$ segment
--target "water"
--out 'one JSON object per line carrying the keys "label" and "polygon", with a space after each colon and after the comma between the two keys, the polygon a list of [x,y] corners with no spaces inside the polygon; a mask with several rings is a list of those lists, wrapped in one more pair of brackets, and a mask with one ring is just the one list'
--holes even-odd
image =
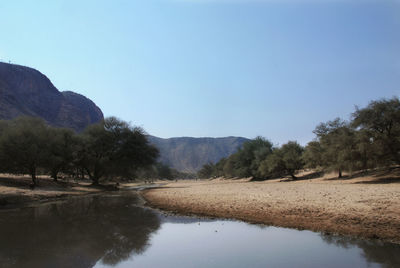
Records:
{"label": "water", "polygon": [[223,267],[400,267],[400,246],[387,243],[354,239],[346,237],[328,236],[314,232],[247,224],[242,222],[222,220],[210,220],[185,217],[167,216],[154,210],[144,208],[138,205],[140,201],[135,193],[116,194],[71,198],[65,201],[43,204],[28,208],[0,211],[0,267]]}

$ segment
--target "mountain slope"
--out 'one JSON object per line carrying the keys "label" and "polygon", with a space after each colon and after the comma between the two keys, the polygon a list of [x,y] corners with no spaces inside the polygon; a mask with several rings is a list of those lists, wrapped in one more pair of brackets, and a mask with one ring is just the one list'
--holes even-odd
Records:
{"label": "mountain slope", "polygon": [[149,136],[149,141],[157,147],[160,151],[160,161],[165,164],[180,171],[187,172],[197,172],[205,164],[210,162],[215,163],[222,158],[230,155],[236,151],[244,142],[248,141],[248,139],[240,137],[208,138],[197,138],[185,137],[164,139],[152,136]]}
{"label": "mountain slope", "polygon": [[0,119],[10,119],[24,115],[33,116],[42,118],[50,124],[54,126],[71,128],[77,131],[82,131],[87,125],[101,121],[103,118],[103,113],[92,101],[79,94],[68,91],[64,92],[58,91],[47,77],[38,71],[28,67],[0,62]]}

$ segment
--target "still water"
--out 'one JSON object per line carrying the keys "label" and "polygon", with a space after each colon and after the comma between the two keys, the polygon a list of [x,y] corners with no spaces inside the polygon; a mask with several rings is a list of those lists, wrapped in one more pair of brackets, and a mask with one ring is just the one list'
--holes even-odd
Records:
{"label": "still water", "polygon": [[157,211],[141,207],[139,197],[134,193],[120,193],[116,194],[71,198],[64,201],[43,204],[27,208],[0,211],[0,267],[223,267],[400,267],[400,246],[376,241],[368,241],[335,236],[329,236],[313,232],[247,224],[242,222],[223,220],[209,220],[187,217],[168,216]]}

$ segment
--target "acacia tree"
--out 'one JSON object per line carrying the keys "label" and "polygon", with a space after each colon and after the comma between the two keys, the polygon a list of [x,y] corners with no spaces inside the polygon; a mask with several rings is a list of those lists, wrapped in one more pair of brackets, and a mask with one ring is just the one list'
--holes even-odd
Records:
{"label": "acacia tree", "polygon": [[202,179],[211,178],[213,176],[216,171],[216,166],[212,163],[211,162],[206,164],[198,171],[197,175],[198,173],[199,178],[204,178]]}
{"label": "acacia tree", "polygon": [[78,154],[77,162],[87,173],[94,185],[98,185],[100,178],[106,176],[110,177],[123,176],[133,176],[136,169],[146,166],[154,164],[158,156],[158,149],[150,145],[143,130],[137,127],[131,127],[129,124],[114,117],[109,117],[102,122],[88,127],[81,136],[80,147]]}
{"label": "acacia tree", "polygon": [[347,170],[351,171],[357,168],[357,162],[359,158],[359,153],[356,142],[356,131],[350,127],[348,123],[338,118],[334,120],[319,124],[314,131],[321,145],[322,150],[322,162],[325,168],[336,170],[338,171],[338,178],[342,178],[342,171]]}
{"label": "acacia tree", "polygon": [[238,151],[227,158],[224,162],[222,168],[222,172],[223,176],[228,178],[237,177],[241,177],[242,174],[246,174],[247,169],[242,169],[239,159],[239,155]]}
{"label": "acacia tree", "polygon": [[393,163],[400,164],[400,101],[398,97],[395,97],[391,99],[384,99],[376,101],[371,101],[368,106],[362,109],[356,107],[356,111],[352,115],[353,120],[352,122],[352,126],[362,131],[366,137],[364,137],[364,141],[367,141],[374,149],[375,154],[380,163],[385,165],[389,165]]}
{"label": "acacia tree", "polygon": [[224,167],[227,161],[227,158],[223,158],[219,160],[214,166],[214,171],[213,176],[215,176],[219,177],[224,176]]}
{"label": "acacia tree", "polygon": [[[273,145],[270,141],[264,138],[259,136],[252,140],[245,142],[239,150],[228,158],[223,160],[224,164],[222,170],[223,175],[227,177],[258,177],[259,175],[258,168],[261,162],[270,154],[271,154]],[[220,165],[221,164],[217,164],[221,170]]]}
{"label": "acacia tree", "polygon": [[355,146],[358,153],[356,161],[357,162],[356,166],[361,169],[373,168],[377,166],[381,163],[382,164],[386,164],[385,158],[381,157],[383,154],[383,148],[377,144],[373,142],[373,140],[371,137],[370,131],[361,129],[355,132]]}
{"label": "acacia tree", "polygon": [[264,161],[262,161],[259,167],[259,173],[260,173],[262,177],[266,178],[283,175],[283,174],[285,170],[285,164],[283,160],[283,158],[278,148],[274,149],[273,153],[268,156]]}
{"label": "acacia tree", "polygon": [[322,160],[323,152],[323,150],[319,141],[311,141],[306,146],[302,157],[306,168],[313,168],[322,167],[324,164]]}
{"label": "acacia tree", "polygon": [[46,167],[50,172],[52,178],[57,181],[58,177],[58,173],[62,171],[68,171],[71,167],[73,163],[76,156],[76,152],[78,148],[78,142],[76,134],[72,130],[68,129],[60,128],[49,128],[49,141],[48,139],[49,152],[51,156],[46,163]]}
{"label": "acacia tree", "polygon": [[0,158],[3,169],[9,172],[30,174],[34,185],[37,185],[37,180],[36,176],[38,168],[44,167],[51,157],[49,150],[49,142],[48,127],[42,119],[30,117],[21,117],[11,121],[7,124],[7,128],[3,129],[0,139]]}
{"label": "acacia tree", "polygon": [[296,171],[302,169],[304,165],[302,157],[303,152],[304,148],[295,141],[289,141],[289,142],[276,149],[261,163],[260,167],[260,171],[263,175],[270,176],[279,176],[290,175],[294,179],[298,179],[295,175]]}

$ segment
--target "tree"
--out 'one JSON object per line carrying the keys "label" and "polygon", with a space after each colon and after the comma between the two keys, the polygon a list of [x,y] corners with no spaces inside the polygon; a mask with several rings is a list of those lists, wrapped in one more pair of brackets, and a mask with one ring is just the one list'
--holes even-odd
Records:
{"label": "tree", "polygon": [[357,150],[356,135],[356,131],[350,127],[348,123],[338,118],[335,119],[326,123],[320,123],[313,132],[316,134],[321,146],[322,158],[321,156],[322,162],[325,168],[337,170],[339,178],[342,178],[342,171],[347,170],[352,171],[357,169],[357,162],[359,158],[359,151]]}
{"label": "tree", "polygon": [[323,164],[322,158],[323,154],[323,150],[319,141],[310,141],[305,148],[303,155],[303,160],[305,164],[305,167],[309,168],[313,168],[322,167],[324,163]]}
{"label": "tree", "polygon": [[[238,160],[239,154],[236,152],[230,156],[225,160],[224,161],[222,169],[222,173],[224,177],[231,178],[236,177],[240,177],[241,173],[245,173],[244,172],[240,170],[240,164]],[[219,163],[216,164],[219,166]]]}
{"label": "tree", "polygon": [[262,163],[259,168],[261,173],[264,175],[277,176],[290,175],[294,179],[298,179],[295,175],[296,171],[303,168],[304,164],[303,162],[302,155],[304,148],[295,141],[290,141],[279,148],[275,149]]}
{"label": "tree", "polygon": [[218,169],[223,176],[230,177],[259,177],[258,168],[261,162],[270,154],[271,154],[273,145],[270,141],[264,138],[259,136],[252,140],[245,142],[239,150],[235,153],[230,156],[226,159],[220,160],[223,161],[223,168],[221,163],[217,163]]}
{"label": "tree", "polygon": [[109,134],[104,127],[104,122],[88,126],[80,137],[79,144],[77,163],[83,168],[93,182],[94,186],[99,184],[99,179],[105,175],[107,170],[111,164],[111,160],[110,158],[113,152],[113,143]]}
{"label": "tree", "polygon": [[158,156],[158,149],[150,145],[143,130],[137,127],[131,127],[129,124],[114,117],[109,117],[102,122],[88,127],[81,136],[80,147],[78,154],[78,162],[84,169],[95,186],[99,183],[100,178],[107,176],[111,177],[122,176],[134,176],[134,173],[138,168],[153,165]]}
{"label": "tree", "polygon": [[204,165],[203,166],[199,172],[198,173],[199,178],[210,178],[214,175],[215,171],[215,165],[212,163],[208,163]]}
{"label": "tree", "polygon": [[241,177],[248,177],[250,176],[257,177],[258,173],[258,167],[261,162],[272,152],[272,148],[273,146],[271,142],[262,137],[259,136],[252,140],[244,143],[242,147],[238,152],[238,160],[240,168],[244,171]]}
{"label": "tree", "polygon": [[157,162],[157,163],[150,166],[147,166],[139,169],[135,171],[135,178],[142,179],[142,180],[163,179],[171,180],[180,177],[186,177],[189,175],[180,172],[160,162]]}
{"label": "tree", "polygon": [[50,157],[46,163],[46,167],[50,172],[52,178],[56,181],[58,177],[58,173],[62,171],[66,171],[71,168],[71,164],[72,165],[76,156],[76,152],[78,148],[78,141],[76,135],[73,131],[69,129],[59,128],[48,128],[49,136],[48,142]]}
{"label": "tree", "polygon": [[272,154],[271,154],[263,161],[261,163],[259,167],[259,172],[264,178],[275,177],[284,175],[285,168],[285,164],[283,160],[283,158],[279,149],[275,149]]}
{"label": "tree", "polygon": [[22,173],[30,174],[34,185],[37,185],[37,180],[36,176],[38,168],[44,167],[49,160],[50,159],[48,127],[44,121],[40,119],[31,117],[20,117],[9,122],[8,127],[2,131],[2,134],[0,140],[0,157],[3,168],[9,172]]}
{"label": "tree", "polygon": [[295,172],[303,168],[304,167],[304,163],[302,157],[303,151],[304,153],[304,148],[295,141],[289,141],[288,143],[283,145],[280,149],[282,156],[283,154],[283,159],[285,166],[286,172],[294,179],[296,179]]}
{"label": "tree", "polygon": [[132,176],[139,167],[147,167],[155,164],[159,154],[159,150],[154,146],[150,144],[143,129],[138,127],[131,127],[128,125],[119,133],[114,133],[114,141],[117,145],[112,158],[111,157],[112,162],[113,174],[117,176]]}
{"label": "tree", "polygon": [[370,133],[366,130],[360,129],[362,130],[355,131],[355,146],[358,153],[356,161],[356,166],[361,169],[375,168],[379,163],[386,164],[385,158],[380,157],[383,153],[383,148],[376,143],[374,143]]}
{"label": "tree", "polygon": [[388,165],[393,163],[400,164],[400,100],[396,96],[391,99],[384,99],[370,102],[367,107],[360,109],[356,106],[356,110],[352,115],[353,120],[352,122],[352,126],[363,131],[370,143],[376,150],[376,154],[381,163]]}
{"label": "tree", "polygon": [[221,159],[216,163],[214,167],[214,171],[213,175],[219,177],[225,176],[224,175],[224,167],[227,161],[227,158],[223,158]]}

